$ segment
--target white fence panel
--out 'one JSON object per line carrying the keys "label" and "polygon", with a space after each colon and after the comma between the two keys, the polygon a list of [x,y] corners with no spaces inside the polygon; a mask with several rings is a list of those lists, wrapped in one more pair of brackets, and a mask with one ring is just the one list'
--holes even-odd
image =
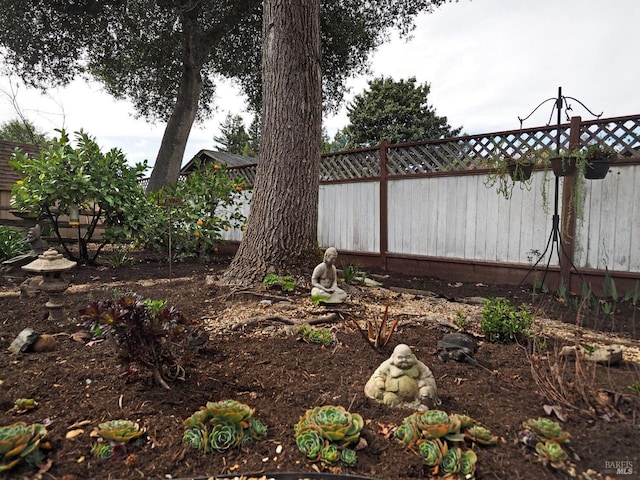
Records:
{"label": "white fence panel", "polygon": [[[540,191],[541,184],[546,181],[548,187],[552,187],[551,179],[535,171],[531,191],[521,190],[516,186],[511,199],[507,200],[484,185],[484,175],[463,175],[447,177],[407,178],[390,180],[388,189],[389,235],[389,251],[393,253],[475,260],[526,263],[537,260],[534,251],[543,252],[551,232],[552,212],[543,212]],[[553,190],[549,194],[552,210],[553,204]],[[556,254],[550,263],[557,264]]]}
{"label": "white fence panel", "polygon": [[578,268],[591,268],[633,272],[640,272],[640,187],[640,165],[623,165],[613,167],[603,180],[586,180],[583,193],[584,205],[583,214],[577,223],[575,263]]}
{"label": "white fence panel", "polygon": [[[243,232],[241,228],[233,228],[228,231],[222,233],[222,239],[226,241],[241,241],[242,239]],[[245,217],[248,218],[249,213],[249,209],[252,192],[250,191],[244,191],[243,193],[242,200],[239,201],[241,205],[240,209]],[[224,209],[220,209],[224,212],[231,212],[234,210],[230,208],[226,208]]]}
{"label": "white fence panel", "polygon": [[335,246],[339,250],[345,250],[363,252],[380,252],[380,229],[379,225],[380,211],[379,185],[377,181],[368,182],[329,184],[320,185],[319,195],[318,242],[321,247]]}

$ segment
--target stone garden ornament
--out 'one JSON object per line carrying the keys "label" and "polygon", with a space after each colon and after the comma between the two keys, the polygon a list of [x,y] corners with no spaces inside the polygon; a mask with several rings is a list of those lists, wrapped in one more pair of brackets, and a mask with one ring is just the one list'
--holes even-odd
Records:
{"label": "stone garden ornament", "polygon": [[312,298],[316,298],[325,303],[342,303],[346,300],[347,296],[346,292],[338,287],[337,282],[337,273],[335,263],[338,256],[337,250],[333,247],[328,247],[324,254],[324,261],[315,267],[312,274],[311,283],[312,286],[311,293]]}
{"label": "stone garden ornament", "polygon": [[436,407],[442,403],[437,394],[437,389],[434,376],[428,367],[416,358],[409,346],[400,343],[395,348],[390,358],[384,361],[376,370],[365,385],[364,392],[366,396],[388,406],[421,410],[429,410],[429,404]]}

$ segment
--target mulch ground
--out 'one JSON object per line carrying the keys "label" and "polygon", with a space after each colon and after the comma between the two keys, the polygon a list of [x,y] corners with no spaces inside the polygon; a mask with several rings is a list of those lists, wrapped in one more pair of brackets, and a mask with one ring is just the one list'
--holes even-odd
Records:
{"label": "mulch ground", "polygon": [[[465,298],[505,296],[517,304],[524,303],[547,317],[574,324],[576,314],[554,297],[533,295],[527,288],[485,285],[469,285],[391,274],[381,279],[388,294],[416,312],[405,313],[387,348],[374,351],[351,321],[332,321],[321,326],[331,329],[337,341],[329,347],[301,341],[293,326],[276,319],[286,317],[303,324],[296,307],[309,302],[307,289],[300,288],[291,294],[259,290],[258,295],[234,295],[211,281],[228,264],[226,257],[207,264],[192,262],[174,264],[170,281],[168,265],[151,256],[139,255],[134,263],[119,267],[77,267],[65,276],[73,286],[63,297],[70,319],[59,326],[47,320],[44,297],[20,298],[14,284],[0,287],[0,427],[19,421],[46,424],[52,447],[38,473],[13,472],[6,478],[83,479],[149,478],[156,479],[201,478],[272,472],[307,472],[307,478],[337,478],[348,475],[393,480],[430,478],[431,471],[414,452],[404,450],[389,434],[411,411],[389,409],[364,397],[364,383],[397,343],[405,343],[434,372],[444,412],[467,414],[502,438],[497,446],[475,448],[478,458],[476,478],[537,480],[569,477],[539,462],[537,456],[517,440],[523,421],[545,415],[544,405],[555,405],[532,373],[532,361],[541,369],[567,341],[545,333],[534,349],[530,343],[504,345],[481,341],[476,357],[481,367],[451,361],[443,364],[436,356],[437,342],[450,328],[457,311],[466,312],[467,328],[477,327],[476,307],[465,302]],[[113,345],[109,342],[87,343],[71,336],[82,329],[77,312],[93,300],[106,299],[131,291],[155,300],[164,300],[199,322],[209,333],[209,341],[185,361],[186,380],[173,382],[169,391],[155,384],[149,372],[141,368],[137,376],[121,377]],[[566,408],[568,418],[561,426],[572,435],[569,445],[573,475],[584,478],[633,478],[633,475],[616,475],[615,462],[627,462],[636,475],[640,468],[640,423],[638,399],[627,387],[640,380],[640,366],[626,359],[619,366],[590,366],[586,385],[594,411],[588,414],[573,390],[566,395],[579,409]],[[356,467],[331,471],[307,460],[296,447],[292,428],[308,408],[328,404],[341,405],[366,419],[362,435],[368,446],[359,452]],[[255,416],[268,427],[268,439],[220,454],[203,454],[182,444],[183,421],[208,402],[234,398],[255,408]],[[125,459],[97,460],[91,456],[92,430],[98,423],[114,419],[132,419],[146,428],[150,440]],[[626,345],[638,345],[635,323],[637,308],[620,301],[613,317],[591,316],[583,323],[606,334],[620,334]],[[8,345],[25,327],[56,336],[57,344],[52,352],[11,354]],[[384,308],[384,297],[372,295],[365,287],[350,287],[351,300],[360,306],[368,301]],[[17,398],[34,398],[38,407],[20,415],[12,408]],[[570,379],[575,364],[569,360],[564,374]],[[240,328],[243,318],[264,318]],[[83,430],[69,439],[69,430]],[[271,295],[277,300],[259,303]],[[389,314],[395,317],[393,301]]]}

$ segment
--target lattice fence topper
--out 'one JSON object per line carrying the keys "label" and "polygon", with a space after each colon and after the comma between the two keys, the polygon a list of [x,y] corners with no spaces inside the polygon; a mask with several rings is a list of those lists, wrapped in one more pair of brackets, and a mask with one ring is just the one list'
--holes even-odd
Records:
{"label": "lattice fence topper", "polygon": [[[462,171],[489,168],[488,160],[497,156],[508,156],[517,157],[521,151],[539,150],[541,158],[555,153],[559,134],[559,149],[566,150],[569,146],[570,123],[554,125],[445,139],[394,145],[387,145],[387,171],[389,175],[405,175],[442,172]],[[596,120],[581,123],[581,143],[585,145],[594,141],[604,142],[611,146],[624,157],[633,157],[640,156],[640,115]],[[323,155],[321,170],[321,180],[338,180],[375,177],[380,175],[379,165],[380,153],[377,148],[364,150]]]}

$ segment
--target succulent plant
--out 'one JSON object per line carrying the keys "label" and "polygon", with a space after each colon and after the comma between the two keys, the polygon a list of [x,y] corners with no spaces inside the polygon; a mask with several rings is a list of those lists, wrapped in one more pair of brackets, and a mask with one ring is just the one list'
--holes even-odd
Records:
{"label": "succulent plant", "polygon": [[355,450],[347,448],[342,448],[341,455],[340,459],[345,466],[351,467],[355,466],[357,459],[357,454]]}
{"label": "succulent plant", "polygon": [[252,440],[256,441],[263,440],[268,435],[266,426],[256,419],[252,418],[254,410],[247,405],[233,400],[224,400],[216,402],[207,402],[205,406],[182,422],[185,428],[183,436],[183,442],[206,453],[215,452],[222,452],[230,448],[241,446]]}
{"label": "succulent plant", "polygon": [[440,464],[444,455],[448,449],[447,443],[439,439],[434,439],[432,440],[424,440],[418,444],[418,452],[428,466],[434,467]]}
{"label": "succulent plant", "polygon": [[247,405],[237,401],[229,399],[216,402],[207,402],[205,409],[209,418],[223,418],[239,424],[244,428],[248,428],[249,424],[249,419],[254,415],[254,409],[252,409]]}
{"label": "succulent plant", "polygon": [[364,422],[361,416],[356,413],[352,414],[348,412],[341,406],[329,406],[316,407],[307,411],[298,424],[299,428],[308,425],[316,426],[321,433],[322,437],[330,441],[340,441],[345,444],[355,443],[358,441],[360,432],[364,426]]}
{"label": "succulent plant", "polygon": [[215,423],[212,427],[208,437],[208,441],[211,451],[219,452],[220,453],[228,449],[239,446],[242,441],[243,435],[243,429],[241,425],[230,419],[222,419],[215,417]]}
{"label": "succulent plant", "polygon": [[475,425],[475,420],[469,416],[462,414],[452,414],[451,416],[455,415],[460,422],[460,430],[462,431],[467,429]]}
{"label": "succulent plant", "polygon": [[490,431],[486,428],[479,425],[475,425],[465,430],[464,437],[469,440],[484,446],[494,445],[498,443],[498,438],[492,435]]}
{"label": "succulent plant", "polygon": [[325,443],[320,453],[320,459],[322,464],[326,466],[332,465],[338,461],[341,457],[341,453],[337,445],[333,443]]}
{"label": "succulent plant", "polygon": [[347,447],[358,442],[364,422],[360,414],[347,412],[344,407],[328,405],[307,410],[294,427],[296,443],[299,449],[312,461],[320,460],[323,465],[327,466],[342,460],[345,465],[353,466],[356,460],[355,450],[352,454]]}
{"label": "succulent plant", "polygon": [[41,449],[51,449],[50,444],[46,441],[47,431],[43,425],[39,424],[28,425],[23,422],[19,422],[12,425],[0,427],[0,473],[11,469],[22,462],[32,466],[42,460],[43,456]]}
{"label": "succulent plant", "polygon": [[547,464],[556,469],[562,469],[564,466],[564,462],[569,457],[560,444],[554,440],[548,440],[543,443],[538,441],[535,448],[541,462]]}
{"label": "succulent plant", "polygon": [[94,444],[91,449],[91,454],[96,458],[104,460],[109,458],[112,456],[113,452],[112,446],[108,443],[103,442],[99,442]]}
{"label": "succulent plant", "polygon": [[105,440],[121,443],[127,443],[145,434],[145,430],[136,423],[128,420],[112,420],[98,424],[96,431],[97,435],[98,435]]}
{"label": "succulent plant", "polygon": [[553,440],[559,443],[568,443],[570,436],[569,432],[564,432],[558,423],[543,417],[539,417],[537,420],[529,419],[522,425],[533,432],[539,440],[543,441],[548,440]]}
{"label": "succulent plant", "polygon": [[298,430],[296,433],[296,444],[301,452],[305,454],[310,459],[314,461],[319,458],[324,445],[324,441],[319,432],[312,428]]}
{"label": "succulent plant", "polygon": [[445,475],[450,474],[456,473],[460,472],[461,466],[462,450],[458,447],[450,447],[443,456],[440,465],[440,472]]}
{"label": "succulent plant", "polygon": [[27,411],[32,410],[39,404],[33,399],[20,398],[15,400],[13,409],[18,413],[23,413]]}
{"label": "succulent plant", "polygon": [[405,448],[409,448],[417,444],[421,437],[421,430],[417,427],[415,423],[408,422],[400,425],[396,430],[394,434],[395,439]]}
{"label": "succulent plant", "polygon": [[460,464],[460,473],[464,475],[466,479],[467,478],[472,478],[475,472],[477,460],[477,457],[474,451],[468,450],[463,452],[461,457]]}
{"label": "succulent plant", "polygon": [[[445,411],[438,410],[419,411],[404,419],[404,423],[414,422],[422,433],[422,435],[426,440],[444,437],[448,437],[453,440],[463,440],[460,436],[460,430],[461,420],[455,415],[449,416]],[[455,439],[450,437],[455,435]]]}

